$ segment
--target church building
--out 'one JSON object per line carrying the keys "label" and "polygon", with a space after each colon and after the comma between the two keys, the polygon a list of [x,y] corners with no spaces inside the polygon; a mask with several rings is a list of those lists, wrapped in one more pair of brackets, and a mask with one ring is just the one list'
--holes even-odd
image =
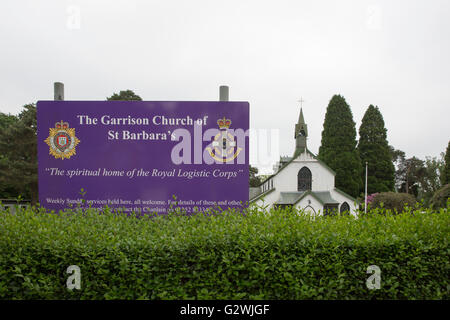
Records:
{"label": "church building", "polygon": [[358,206],[357,200],[335,187],[335,172],[323,162],[307,148],[307,140],[308,134],[307,125],[304,120],[302,109],[301,108],[298,122],[295,126],[294,136],[296,145],[293,157],[280,157],[280,162],[276,165],[274,174],[270,175],[258,188],[250,188],[250,203],[269,208],[286,207],[294,207],[299,209],[303,209],[314,215],[331,214],[338,212],[344,213],[345,212],[356,215],[356,210]]}

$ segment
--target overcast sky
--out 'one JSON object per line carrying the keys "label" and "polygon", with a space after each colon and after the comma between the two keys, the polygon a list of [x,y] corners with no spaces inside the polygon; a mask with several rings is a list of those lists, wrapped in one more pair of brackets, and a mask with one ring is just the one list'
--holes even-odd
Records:
{"label": "overcast sky", "polygon": [[[118,90],[131,89],[145,100],[218,100],[219,85],[230,85],[230,100],[250,102],[250,127],[257,129],[279,129],[279,151],[281,155],[292,155],[295,145],[293,131],[299,112],[299,98],[304,98],[303,110],[309,131],[308,145],[312,152],[318,153],[326,108],[333,94],[342,94],[351,107],[358,131],[363,115],[370,103],[379,106],[387,128],[389,143],[409,156],[437,156],[446,149],[450,136],[450,0],[417,1],[311,0],[307,1],[217,0],[162,1],[104,0],[69,1],[59,0],[1,0],[0,8],[0,112],[18,114],[25,103],[53,99],[53,82],[58,81],[65,83],[65,100],[103,100]],[[250,161],[259,167],[264,174],[272,167],[263,165],[266,161],[253,156]],[[254,153],[257,139],[250,142]]]}

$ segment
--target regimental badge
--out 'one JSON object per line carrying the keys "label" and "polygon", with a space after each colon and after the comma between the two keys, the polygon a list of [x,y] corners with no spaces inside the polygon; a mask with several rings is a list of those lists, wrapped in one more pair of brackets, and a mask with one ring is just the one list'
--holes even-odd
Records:
{"label": "regimental badge", "polygon": [[209,153],[212,158],[218,161],[223,162],[227,162],[231,161],[237,157],[242,150],[242,148],[236,147],[235,137],[231,134],[228,130],[231,124],[231,120],[225,118],[217,120],[220,131],[217,135],[215,135],[212,143],[212,147],[207,147],[206,149]]}
{"label": "regimental badge", "polygon": [[68,159],[77,153],[75,147],[81,142],[75,135],[75,128],[69,128],[69,123],[61,121],[56,123],[54,128],[49,128],[49,137],[44,141],[50,146],[49,154],[54,156],[56,159],[60,159],[64,160],[66,158]]}

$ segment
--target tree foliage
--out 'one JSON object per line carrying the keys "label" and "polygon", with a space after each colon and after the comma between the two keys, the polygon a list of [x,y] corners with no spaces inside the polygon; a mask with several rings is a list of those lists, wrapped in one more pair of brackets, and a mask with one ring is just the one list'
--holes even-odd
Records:
{"label": "tree foliage", "polygon": [[389,147],[391,158],[392,163],[393,161],[394,167],[399,162],[401,158],[405,158],[405,152],[402,151],[394,148],[394,147],[390,145]]}
{"label": "tree foliage", "polygon": [[0,198],[6,199],[10,198],[14,198],[20,193],[14,186],[6,177],[3,173],[2,168],[6,168],[9,164],[8,153],[2,151],[5,150],[7,141],[4,139],[4,135],[2,134],[6,129],[8,127],[14,123],[18,121],[18,117],[13,115],[8,114],[0,113],[0,173],[1,171],[0,178]]}
{"label": "tree foliage", "polygon": [[252,187],[258,187],[261,183],[260,178],[257,176],[258,172],[258,168],[256,167],[252,167],[250,164],[249,169],[249,186]]}
{"label": "tree foliage", "polygon": [[8,126],[12,124],[17,121],[18,117],[10,114],[5,114],[0,112],[0,128],[3,128]]}
{"label": "tree foliage", "polygon": [[358,151],[356,148],[356,131],[355,124],[350,107],[342,96],[338,95],[334,95],[330,101],[326,112],[321,143],[319,150],[318,158],[323,161],[336,172],[335,183],[336,187],[355,197],[357,196],[362,185],[362,179],[361,175],[362,169],[361,162]]}
{"label": "tree foliage", "polygon": [[450,197],[450,184],[446,184],[441,188],[435,192],[435,193],[431,199],[430,204],[431,207],[436,210],[442,208],[446,208]]}
{"label": "tree foliage", "polygon": [[450,142],[449,140],[445,155],[445,166],[443,172],[441,176],[441,184],[444,185],[449,184],[450,182]]}
{"label": "tree foliage", "polygon": [[444,170],[444,153],[441,153],[441,158],[435,157],[426,157],[424,164],[424,174],[421,178],[419,182],[420,185],[418,195],[418,199],[423,199],[426,205],[429,205],[431,199],[438,189],[442,187],[441,180]]}
{"label": "tree foliage", "polygon": [[119,94],[115,93],[111,96],[106,99],[109,101],[115,101],[113,100],[122,101],[142,101],[142,98],[134,93],[132,90],[123,90],[125,91],[120,91]]}
{"label": "tree foliage", "polygon": [[370,208],[380,208],[382,207],[386,209],[398,212],[402,212],[405,206],[415,206],[416,200],[413,195],[405,193],[385,192],[375,194],[370,204]]}
{"label": "tree foliage", "polygon": [[421,183],[425,177],[426,173],[425,162],[417,157],[413,156],[413,157],[406,159],[402,164],[400,169],[403,174],[404,180],[401,187],[400,191],[412,194],[416,197],[418,197]]}
{"label": "tree foliage", "polygon": [[441,153],[440,158],[436,157],[426,157],[425,161],[417,158],[417,157],[406,158],[405,153],[390,146],[390,151],[393,162],[396,168],[395,175],[395,187],[398,192],[406,192],[415,196],[420,200],[424,200],[425,205],[429,205],[432,197],[438,189],[442,187],[442,178],[444,174],[445,166],[444,153]]}
{"label": "tree foliage", "polygon": [[391,157],[391,159],[395,169],[394,175],[394,179],[395,183],[394,183],[396,191],[400,190],[401,185],[403,181],[399,171],[400,164],[404,161],[406,157],[405,152],[402,151],[394,148],[393,146],[389,146]]}
{"label": "tree foliage", "polygon": [[16,119],[11,119],[2,122],[7,124],[0,126],[0,160],[0,185],[8,187],[9,192],[4,196],[9,197],[21,196],[24,198],[31,198],[32,202],[36,204],[38,195],[37,174],[37,140],[36,136],[37,132],[36,107],[35,104],[29,104],[24,106],[24,110],[18,115]]}
{"label": "tree foliage", "polygon": [[[387,132],[382,115],[378,108],[370,104],[363,117],[359,132],[360,139],[358,145],[358,149],[362,166],[364,169],[366,162],[368,163],[368,193],[394,191],[394,176],[395,170],[387,140]],[[362,179],[364,179],[365,173],[363,170],[362,175]],[[363,192],[364,186],[361,190]]]}

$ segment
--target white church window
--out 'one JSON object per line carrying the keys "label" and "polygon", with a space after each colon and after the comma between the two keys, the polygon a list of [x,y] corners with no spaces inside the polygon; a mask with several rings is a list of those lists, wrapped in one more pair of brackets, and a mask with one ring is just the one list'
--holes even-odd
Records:
{"label": "white church window", "polygon": [[349,204],[347,202],[343,202],[340,207],[340,213],[346,213],[348,214],[350,210]]}
{"label": "white church window", "polygon": [[304,167],[300,169],[298,173],[298,191],[306,191],[311,190],[312,179],[312,175],[310,170],[306,167]]}

